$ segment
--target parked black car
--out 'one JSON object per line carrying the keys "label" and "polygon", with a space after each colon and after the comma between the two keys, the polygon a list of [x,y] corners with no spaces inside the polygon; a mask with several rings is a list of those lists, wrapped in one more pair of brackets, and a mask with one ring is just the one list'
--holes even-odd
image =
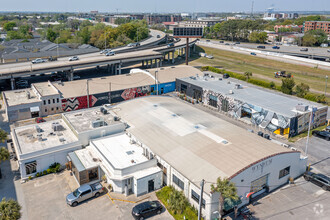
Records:
{"label": "parked black car", "polygon": [[330,179],[329,177],[322,174],[318,174],[310,172],[306,172],[304,175],[304,177],[306,181],[310,181],[322,187],[322,189],[326,190],[330,190]]}
{"label": "parked black car", "polygon": [[223,73],[223,78],[226,79],[230,77],[229,74],[225,73],[224,75]]}
{"label": "parked black car", "polygon": [[142,220],[156,214],[160,214],[162,212],[162,208],[163,208],[159,201],[148,201],[139,204],[132,208],[132,214],[135,219]]}
{"label": "parked black car", "polygon": [[328,141],[330,140],[330,132],[328,131],[313,131],[312,134],[314,136],[322,138]]}

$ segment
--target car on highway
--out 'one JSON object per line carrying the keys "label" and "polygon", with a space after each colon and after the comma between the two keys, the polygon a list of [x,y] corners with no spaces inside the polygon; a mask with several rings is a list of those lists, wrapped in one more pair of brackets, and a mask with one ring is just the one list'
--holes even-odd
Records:
{"label": "car on highway", "polygon": [[160,38],[162,36],[158,35],[157,34],[157,38]]}
{"label": "car on highway", "polygon": [[328,131],[312,131],[312,135],[318,137],[322,138],[328,141],[330,140],[330,132]]}
{"label": "car on highway", "polygon": [[229,43],[225,43],[225,45],[231,45]]}
{"label": "car on highway", "polygon": [[267,47],[260,45],[256,47],[259,49],[265,49]]}
{"label": "car on highway", "polygon": [[252,55],[256,56],[256,53],[252,52],[249,54]]}
{"label": "car on highway", "polygon": [[235,44],[240,44],[240,42],[235,42]]}
{"label": "car on highway", "polygon": [[69,60],[70,61],[75,61],[79,60],[79,57],[77,56],[72,56],[74,57],[70,57]]}
{"label": "car on highway", "polygon": [[280,47],[278,46],[273,46],[272,49],[280,49]]}
{"label": "car on highway", "polygon": [[48,61],[57,61],[57,58],[55,57],[50,56],[48,59]]}
{"label": "car on highway", "polygon": [[223,78],[226,79],[230,77],[228,73],[224,73],[226,74],[223,74]]}
{"label": "car on highway", "polygon": [[219,43],[224,43],[224,41],[219,41]]}
{"label": "car on highway", "polygon": [[169,48],[169,47],[173,47],[174,45],[174,43],[170,43],[166,46]]}
{"label": "car on highway", "polygon": [[163,207],[159,201],[147,201],[142,203],[141,203],[133,207],[132,211],[132,215],[135,219],[142,220],[152,216],[156,214],[160,214],[162,211]]}
{"label": "car on highway", "polygon": [[140,46],[140,43],[138,42],[134,43],[131,43],[126,46],[128,47],[136,47]]}
{"label": "car on highway", "polygon": [[301,48],[300,51],[308,51],[308,48]]}
{"label": "car on highway", "polygon": [[205,57],[209,59],[213,59],[214,58],[213,55],[206,55]]}
{"label": "car on highway", "polygon": [[114,56],[115,54],[115,52],[111,51],[105,54],[107,56]]}
{"label": "car on highway", "polygon": [[328,49],[327,52],[330,52],[330,49]]}
{"label": "car on highway", "polygon": [[78,203],[80,203],[84,201],[93,197],[98,197],[104,192],[104,188],[98,181],[97,183],[91,184],[86,184],[82,185],[77,189],[71,193],[67,195],[66,200],[67,204],[74,207],[78,205]]}
{"label": "car on highway", "polygon": [[105,49],[101,51],[100,54],[105,54],[111,51],[111,49]]}
{"label": "car on highway", "polygon": [[32,64],[35,64],[47,62],[46,61],[45,59],[38,58],[34,60],[32,60]]}
{"label": "car on highway", "polygon": [[309,181],[321,187],[322,187],[323,190],[330,190],[330,177],[327,176],[323,174],[317,174],[312,172],[306,171],[304,175],[304,179],[307,181]]}
{"label": "car on highway", "polygon": [[206,40],[206,42],[210,42],[210,40]]}

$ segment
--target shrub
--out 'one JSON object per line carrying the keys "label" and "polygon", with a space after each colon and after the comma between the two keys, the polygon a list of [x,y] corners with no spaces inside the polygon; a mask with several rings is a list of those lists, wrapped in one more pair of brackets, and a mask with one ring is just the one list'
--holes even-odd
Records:
{"label": "shrub", "polygon": [[309,91],[309,86],[307,84],[301,83],[298,85],[297,85],[295,89],[296,93],[297,96],[303,98]]}
{"label": "shrub", "polygon": [[293,89],[295,85],[294,79],[292,78],[285,78],[287,79],[282,79],[282,83],[281,90],[283,93],[292,95]]}
{"label": "shrub", "polygon": [[269,84],[270,88],[272,89],[276,89],[276,86],[274,82],[272,80]]}
{"label": "shrub", "polygon": [[52,173],[52,170],[50,169],[45,170],[47,171],[47,175],[48,174]]}
{"label": "shrub", "polygon": [[28,179],[31,180],[32,180],[32,176],[29,176]]}
{"label": "shrub", "polygon": [[59,172],[61,166],[60,163],[54,162],[56,163],[51,164],[49,167],[49,168],[53,174],[54,173]]}
{"label": "shrub", "polygon": [[36,177],[39,177],[40,175],[39,171],[36,175]]}
{"label": "shrub", "polygon": [[47,173],[47,171],[45,169],[43,172],[43,175],[46,175]]}

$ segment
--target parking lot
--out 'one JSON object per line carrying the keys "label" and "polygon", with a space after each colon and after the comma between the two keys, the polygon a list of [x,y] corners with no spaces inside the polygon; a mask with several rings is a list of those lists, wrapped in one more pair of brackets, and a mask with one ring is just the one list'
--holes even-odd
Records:
{"label": "parking lot", "polygon": [[[65,199],[68,194],[78,186],[74,179],[67,170],[59,174],[53,174],[34,179],[22,184],[19,183],[15,184],[17,189],[18,186],[23,194],[19,196],[19,201],[24,208],[22,219],[62,219],[114,219],[133,219],[131,212],[132,209],[137,203],[142,202],[149,200],[156,200],[155,193],[148,194],[137,198],[133,196],[129,196],[125,201],[118,199],[124,197],[120,194],[116,194],[112,193],[108,194],[104,194],[97,198],[92,198],[79,204],[75,207],[67,206]],[[154,216],[149,219],[162,220],[173,219],[171,215],[166,211],[164,211],[159,215]],[[144,199],[141,201],[138,200]]]}
{"label": "parking lot", "polygon": [[313,219],[324,220],[329,219],[330,213],[330,193],[322,189],[318,186],[310,182],[305,181],[302,177],[295,181],[295,185],[288,185],[260,199],[249,206],[250,210],[254,213],[253,215],[254,219],[264,219],[279,220],[286,219],[315,220]]}

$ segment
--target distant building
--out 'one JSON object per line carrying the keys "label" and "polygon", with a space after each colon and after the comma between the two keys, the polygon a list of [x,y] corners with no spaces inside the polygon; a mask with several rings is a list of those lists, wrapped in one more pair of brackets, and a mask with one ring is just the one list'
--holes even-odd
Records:
{"label": "distant building", "polygon": [[202,28],[214,26],[215,24],[223,22],[220,20],[190,20],[192,21],[180,22],[179,26],[186,27],[197,27]]}
{"label": "distant building", "polygon": [[182,20],[182,19],[181,15],[170,15],[152,14],[148,14],[150,15],[145,15],[144,18],[147,22],[149,25],[161,23],[166,22],[178,22]]}
{"label": "distant building", "polygon": [[298,18],[298,13],[274,13],[272,13],[268,12],[264,13],[263,19],[265,20],[269,20],[284,19],[293,19]]}
{"label": "distant building", "polygon": [[306,32],[310,30],[315,30],[319,29],[324,31],[325,32],[329,35],[330,35],[330,21],[307,21],[305,22],[304,23],[303,28],[303,32]]}
{"label": "distant building", "polygon": [[281,28],[285,29],[289,29],[288,33],[289,32],[297,32],[301,33],[303,28],[303,25],[276,25],[274,26],[274,30],[277,34]]}
{"label": "distant building", "polygon": [[94,11],[90,11],[90,14],[98,14],[99,12],[95,10]]}

